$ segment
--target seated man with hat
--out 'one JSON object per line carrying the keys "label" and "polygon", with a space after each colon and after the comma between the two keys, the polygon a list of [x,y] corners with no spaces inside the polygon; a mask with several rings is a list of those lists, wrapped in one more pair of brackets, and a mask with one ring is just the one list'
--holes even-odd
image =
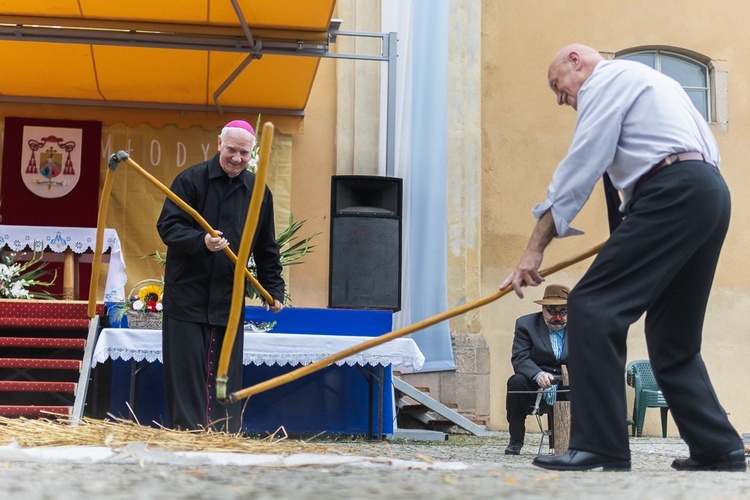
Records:
{"label": "seated man with hat", "polygon": [[[537,414],[550,413],[555,399],[567,399],[567,393],[556,393],[558,381],[562,374],[562,365],[567,364],[567,344],[565,336],[565,329],[567,322],[567,301],[569,288],[563,285],[553,284],[546,287],[543,299],[534,302],[542,306],[542,311],[520,317],[516,320],[511,360],[514,372],[507,383],[508,393],[506,399],[507,420],[509,424],[510,442],[505,451],[505,455],[519,455],[524,443],[526,416],[533,414],[535,408]],[[537,399],[537,393],[540,389],[544,390],[541,399]]]}

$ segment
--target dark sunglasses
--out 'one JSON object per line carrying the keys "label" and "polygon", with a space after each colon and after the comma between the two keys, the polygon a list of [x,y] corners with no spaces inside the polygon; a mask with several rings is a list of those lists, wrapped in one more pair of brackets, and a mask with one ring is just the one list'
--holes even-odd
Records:
{"label": "dark sunglasses", "polygon": [[544,306],[548,313],[553,316],[559,314],[562,316],[567,316],[567,309],[565,308],[559,308],[548,306]]}

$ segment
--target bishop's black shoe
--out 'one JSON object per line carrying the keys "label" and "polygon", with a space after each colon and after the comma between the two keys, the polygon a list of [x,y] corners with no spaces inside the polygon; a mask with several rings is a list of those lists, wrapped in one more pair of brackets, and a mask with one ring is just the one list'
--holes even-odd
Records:
{"label": "bishop's black shoe", "polygon": [[728,453],[710,458],[700,459],[693,458],[681,459],[675,459],[671,465],[672,468],[682,471],[726,471],[743,472],[747,470],[747,463],[744,449],[739,449]]}
{"label": "bishop's black shoe", "polygon": [[551,456],[537,456],[531,464],[548,470],[565,471],[581,471],[599,468],[600,466],[605,471],[631,471],[631,461],[628,459],[620,459],[581,450],[569,450],[561,455]]}
{"label": "bishop's black shoe", "polygon": [[505,450],[505,455],[519,455],[523,446],[523,441],[518,441],[510,440],[509,444]]}

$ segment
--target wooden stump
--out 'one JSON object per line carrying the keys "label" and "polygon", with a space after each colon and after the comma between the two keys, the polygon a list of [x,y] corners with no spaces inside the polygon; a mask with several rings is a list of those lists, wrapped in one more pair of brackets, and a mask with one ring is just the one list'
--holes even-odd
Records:
{"label": "wooden stump", "polygon": [[555,454],[558,455],[566,452],[569,446],[570,432],[570,401],[556,401],[554,404],[554,417],[553,426],[554,448]]}

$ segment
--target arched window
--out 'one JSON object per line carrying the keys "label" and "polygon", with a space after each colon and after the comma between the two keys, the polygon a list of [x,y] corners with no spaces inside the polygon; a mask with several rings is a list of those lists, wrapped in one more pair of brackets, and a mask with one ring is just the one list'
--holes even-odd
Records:
{"label": "arched window", "polygon": [[677,53],[659,50],[647,50],[645,51],[633,52],[618,56],[619,59],[627,59],[643,63],[672,78],[680,83],[698,110],[706,120],[710,122],[711,112],[711,104],[709,82],[709,70],[706,65],[692,58]]}

